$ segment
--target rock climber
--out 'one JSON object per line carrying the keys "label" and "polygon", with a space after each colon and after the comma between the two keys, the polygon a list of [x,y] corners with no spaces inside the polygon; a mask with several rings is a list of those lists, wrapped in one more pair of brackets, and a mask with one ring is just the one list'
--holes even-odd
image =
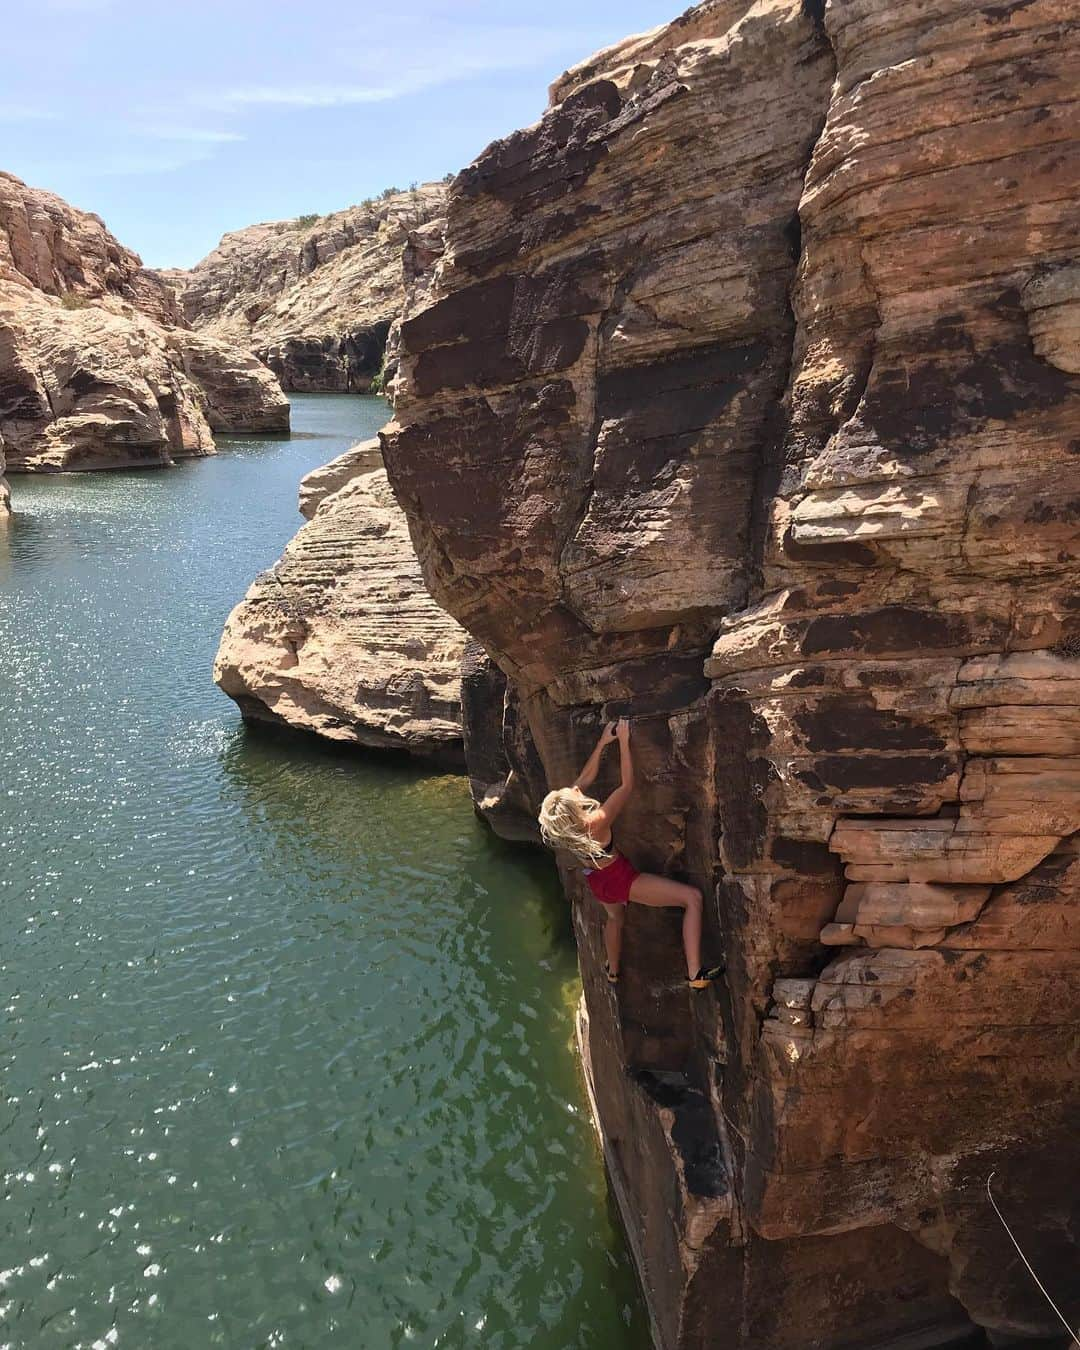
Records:
{"label": "rock climber", "polygon": [[[587,885],[606,911],[604,937],[607,956],[604,968],[609,983],[618,983],[624,923],[628,902],[654,907],[675,907],[683,909],[682,936],[690,989],[705,989],[723,973],[723,966],[706,968],[701,963],[702,893],[697,887],[636,870],[626,857],[613,848],[612,826],[634,790],[634,773],[628,720],[623,718],[608,724],[572,786],[554,789],[545,796],[538,816],[543,841],[552,848],[565,850],[584,867]],[[596,779],[604,749],[617,741],[620,749],[621,784],[602,802],[585,794]]]}

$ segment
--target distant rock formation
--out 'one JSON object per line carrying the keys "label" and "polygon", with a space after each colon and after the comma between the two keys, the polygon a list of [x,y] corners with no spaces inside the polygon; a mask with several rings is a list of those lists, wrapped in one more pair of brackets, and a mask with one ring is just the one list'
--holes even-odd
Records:
{"label": "distant rock formation", "polygon": [[274,373],[241,346],[204,334],[178,329],[170,333],[170,345],[179,355],[184,371],[196,384],[204,396],[206,416],[212,431],[237,434],[280,433],[289,430],[289,404]]}
{"label": "distant rock formation", "polygon": [[0,279],[71,301],[112,305],[119,313],[123,304],[167,327],[182,322],[174,291],[153,272],[143,267],[138,255],[118,242],[97,215],[77,209],[50,192],[30,187],[13,175],[0,171]]}
{"label": "distant rock formation", "polygon": [[5,394],[0,426],[10,471],[83,470],[169,463],[178,458],[212,453],[214,445],[200,392],[169,343],[169,332],[136,310],[125,316],[95,305],[69,310],[56,298],[28,288],[19,288],[0,281],[0,379]]}
{"label": "distant rock formation", "polygon": [[402,750],[458,769],[463,766],[460,700],[460,669],[466,634],[430,598],[409,540],[407,523],[388,486],[376,440],[363,444],[305,478],[301,488],[302,510],[309,518],[273,568],[259,576],[228,619],[214,667],[214,680],[237,702],[246,718],[311,731],[325,738],[367,747]]}
{"label": "distant rock formation", "polygon": [[664,1350],[838,1350],[1020,1342],[1062,1331],[987,1202],[988,1174],[1038,1273],[1076,1321],[1077,1024],[1080,1019],[1080,540],[1080,297],[1076,231],[1080,154],[1074,86],[1080,19],[1066,0],[705,1],[668,26],[605,51],[557,81],[542,121],[489,147],[451,186],[444,227],[424,236],[439,262],[412,290],[396,354],[395,419],[383,434],[383,454],[433,596],[481,642],[509,684],[474,656],[465,679],[474,786],[498,826],[498,782],[522,757],[520,720],[508,745],[504,708],[512,695],[551,785],[570,781],[604,719],[629,710],[642,785],[615,834],[637,865],[697,883],[705,893],[707,954],[725,954],[730,975],[718,994],[687,995],[675,914],[631,907],[620,986],[603,979],[600,910],[568,867],[585,989],[582,1043],[615,1188]]}
{"label": "distant rock formation", "polygon": [[213,430],[273,431],[288,430],[289,405],[272,373],[242,349],[190,331],[178,308],[175,293],[112,236],[98,217],[74,208],[52,194],[30,187],[11,175],[0,173],[0,453],[11,471],[79,470],[168,464],[181,457],[213,453]]}
{"label": "distant rock formation", "polygon": [[367,392],[380,369],[387,333],[402,306],[401,249],[409,231],[439,214],[446,194],[443,184],[426,184],[321,217],[259,224],[224,235],[218,247],[187,273],[175,269],[159,275],[178,291],[185,315],[195,328],[249,348],[278,375],[283,387],[289,392]]}

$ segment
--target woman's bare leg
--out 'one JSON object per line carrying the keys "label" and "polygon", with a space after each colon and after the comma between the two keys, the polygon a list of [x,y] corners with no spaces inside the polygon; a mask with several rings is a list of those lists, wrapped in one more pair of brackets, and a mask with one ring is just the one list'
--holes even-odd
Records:
{"label": "woman's bare leg", "polygon": [[627,906],[620,904],[606,905],[606,920],[604,930],[604,939],[609,969],[615,975],[619,974],[623,931]]}
{"label": "woman's bare leg", "polygon": [[682,936],[689,978],[693,979],[701,969],[702,893],[698,888],[652,874],[640,873],[630,886],[629,897],[632,902],[654,907],[678,907],[684,910]]}

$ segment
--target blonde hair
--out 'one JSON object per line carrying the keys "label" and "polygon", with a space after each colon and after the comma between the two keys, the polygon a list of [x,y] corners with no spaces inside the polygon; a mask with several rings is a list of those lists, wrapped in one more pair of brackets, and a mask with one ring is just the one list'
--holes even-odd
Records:
{"label": "blonde hair", "polygon": [[602,844],[589,833],[585,818],[592,812],[600,809],[600,801],[580,794],[571,788],[560,788],[551,791],[544,797],[538,817],[542,839],[550,848],[568,851],[580,865],[592,868],[609,857],[608,846]]}

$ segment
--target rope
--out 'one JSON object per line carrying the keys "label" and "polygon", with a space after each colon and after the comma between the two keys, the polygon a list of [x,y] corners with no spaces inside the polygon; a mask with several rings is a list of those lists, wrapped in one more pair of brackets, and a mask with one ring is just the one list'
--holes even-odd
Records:
{"label": "rope", "polygon": [[1070,1326],[1039,1278],[1005,1219],[992,1193],[991,1182],[997,1172],[993,1170],[986,1179],[986,1188],[988,1196],[996,1214],[1027,1269],[1041,1292],[1065,1328],[1074,1344],[1080,1348],[1080,1339]]}

